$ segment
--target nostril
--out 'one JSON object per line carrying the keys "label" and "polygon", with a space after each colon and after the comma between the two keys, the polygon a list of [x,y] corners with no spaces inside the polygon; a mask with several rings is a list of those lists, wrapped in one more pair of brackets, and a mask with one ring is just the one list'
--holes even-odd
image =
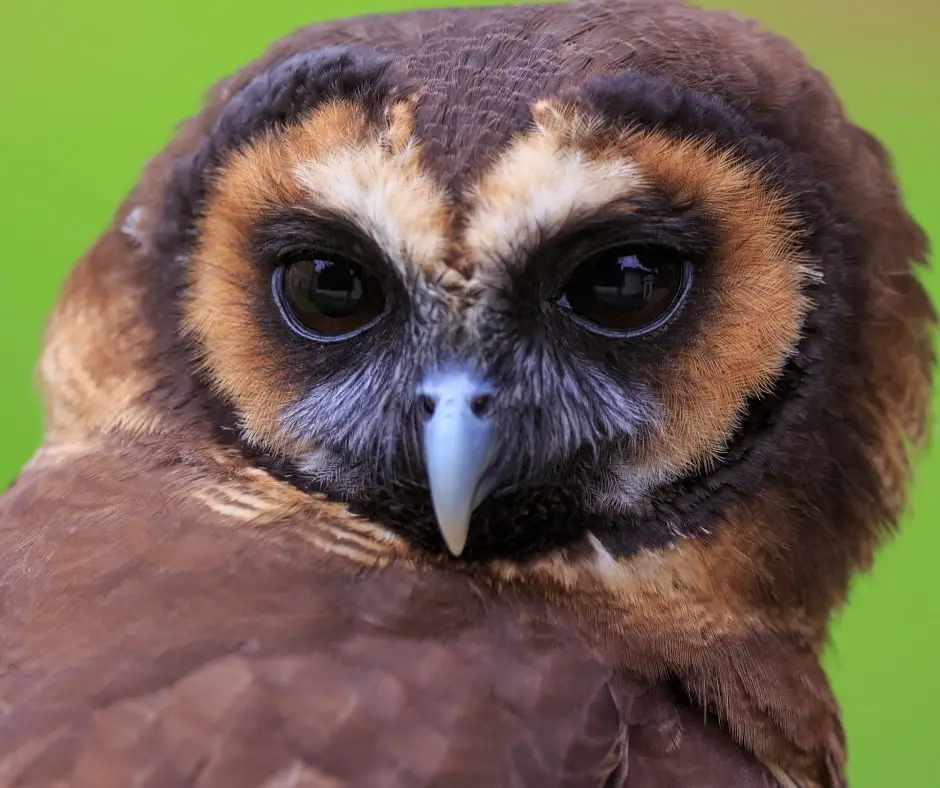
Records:
{"label": "nostril", "polygon": [[419,406],[423,414],[429,417],[434,414],[436,407],[436,399],[428,395],[420,395],[419,400]]}
{"label": "nostril", "polygon": [[476,395],[470,401],[470,408],[474,415],[478,417],[483,417],[487,415],[492,408],[493,398],[491,395]]}

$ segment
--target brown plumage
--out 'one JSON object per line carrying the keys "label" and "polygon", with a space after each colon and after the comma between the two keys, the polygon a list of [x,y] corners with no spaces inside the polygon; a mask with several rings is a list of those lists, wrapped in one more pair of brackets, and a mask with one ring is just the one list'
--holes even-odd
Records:
{"label": "brown plumage", "polygon": [[[589,0],[569,5],[418,12],[302,28],[212,91],[205,107],[150,164],[108,229],[72,273],[50,322],[39,370],[47,408],[45,442],[0,503],[0,786],[266,786],[798,786],[845,786],[845,747],[838,708],[819,662],[829,616],[903,507],[909,444],[924,438],[934,315],[911,267],[925,258],[925,239],[902,206],[884,150],[846,118],[827,83],[787,42],[735,17],[669,2]],[[672,305],[638,331],[605,330],[577,298],[611,296],[602,286],[572,290],[581,267],[615,247],[664,287],[670,259],[680,260]],[[442,472],[433,457],[447,394],[468,379],[469,431],[493,448],[476,487],[470,531],[450,522],[435,495]],[[374,320],[314,311],[314,325],[346,326],[332,338],[298,324],[290,271],[359,270],[357,304],[375,304]],[[338,287],[302,291],[335,307]]]}

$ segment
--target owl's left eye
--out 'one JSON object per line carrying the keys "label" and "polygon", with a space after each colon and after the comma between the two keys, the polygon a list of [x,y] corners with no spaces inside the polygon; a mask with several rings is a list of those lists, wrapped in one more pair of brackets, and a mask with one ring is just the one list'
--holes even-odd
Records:
{"label": "owl's left eye", "polygon": [[681,253],[674,250],[656,247],[623,246],[600,251],[583,260],[569,278],[557,303],[593,331],[618,336],[634,336],[651,331],[665,323],[674,313],[687,289],[692,265]]}
{"label": "owl's left eye", "polygon": [[362,264],[333,255],[309,254],[289,260],[275,270],[272,283],[275,299],[286,322],[299,335],[322,341],[335,341],[351,337],[372,326],[384,313],[386,300],[381,281]]}

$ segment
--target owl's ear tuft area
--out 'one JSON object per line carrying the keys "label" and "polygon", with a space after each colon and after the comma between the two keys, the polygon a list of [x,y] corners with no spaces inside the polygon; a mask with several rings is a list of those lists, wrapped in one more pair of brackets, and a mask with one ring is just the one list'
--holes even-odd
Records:
{"label": "owl's ear tuft area", "polygon": [[176,161],[159,231],[158,252],[178,254],[200,215],[201,207],[214,172],[234,153],[266,133],[279,131],[303,120],[306,115],[332,101],[352,101],[374,122],[381,122],[387,108],[397,94],[395,86],[399,83],[392,79],[393,61],[365,46],[326,46],[324,48],[296,53],[259,74],[229,98],[200,146],[192,153]]}
{"label": "owl's ear tuft area", "polygon": [[368,48],[359,46],[330,46],[318,50],[297,53],[257,76],[228,101],[211,134],[212,148],[221,153],[228,152],[268,130],[289,126],[326,100],[354,99],[357,105],[380,116],[390,97],[391,85],[386,76],[392,66],[392,60]]}

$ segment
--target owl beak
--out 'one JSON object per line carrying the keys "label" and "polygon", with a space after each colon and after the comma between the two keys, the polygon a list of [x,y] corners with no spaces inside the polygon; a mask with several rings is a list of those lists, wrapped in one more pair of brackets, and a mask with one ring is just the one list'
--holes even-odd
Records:
{"label": "owl beak", "polygon": [[443,539],[452,554],[459,557],[466,544],[472,512],[489,494],[492,486],[486,483],[485,474],[493,459],[494,431],[491,416],[492,390],[474,374],[461,370],[438,374],[424,381],[418,391],[426,419],[423,434],[424,454],[432,504]]}

